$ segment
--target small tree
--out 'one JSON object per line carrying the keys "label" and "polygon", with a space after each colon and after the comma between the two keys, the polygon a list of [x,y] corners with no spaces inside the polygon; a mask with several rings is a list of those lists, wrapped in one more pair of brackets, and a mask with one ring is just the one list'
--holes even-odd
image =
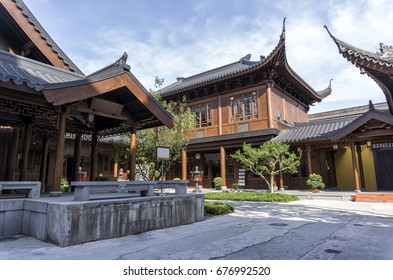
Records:
{"label": "small tree", "polygon": [[[246,169],[259,176],[266,182],[271,192],[274,192],[274,184],[273,184],[275,176],[281,172],[286,173],[296,173],[300,164],[300,153],[299,155],[289,150],[289,145],[281,142],[266,142],[257,148],[253,148],[250,144],[243,143],[243,151],[238,150],[231,157],[243,164]],[[270,181],[266,178],[270,175]]]}
{"label": "small tree", "polygon": [[319,189],[317,188],[323,189],[325,188],[325,184],[323,182],[322,178],[319,174],[313,173],[311,175],[310,173],[308,180],[307,179],[306,183],[312,190]]}

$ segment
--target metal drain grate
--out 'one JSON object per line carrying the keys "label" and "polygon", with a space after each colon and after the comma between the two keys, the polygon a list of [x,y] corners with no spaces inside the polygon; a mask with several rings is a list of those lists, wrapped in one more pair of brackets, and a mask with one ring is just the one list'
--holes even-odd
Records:
{"label": "metal drain grate", "polygon": [[342,252],[343,251],[332,249],[328,249],[324,251],[327,253],[338,254]]}
{"label": "metal drain grate", "polygon": [[288,226],[288,224],[284,223],[272,223],[268,225],[273,226],[282,226],[280,227]]}

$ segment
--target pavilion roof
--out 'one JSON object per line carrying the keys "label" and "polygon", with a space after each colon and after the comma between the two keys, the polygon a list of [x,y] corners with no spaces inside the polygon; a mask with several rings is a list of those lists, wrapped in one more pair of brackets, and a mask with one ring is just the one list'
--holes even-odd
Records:
{"label": "pavilion roof", "polygon": [[5,82],[12,81],[15,85],[19,86],[23,84],[37,92],[38,95],[44,88],[46,86],[53,83],[62,83],[72,81],[80,80],[84,78],[84,75],[68,71],[40,62],[0,50],[0,81]]}
{"label": "pavilion roof", "polygon": [[[126,63],[127,57],[126,53],[117,61],[87,76],[60,69],[47,64],[0,50],[0,80],[6,88],[10,82],[22,93],[43,96],[45,101],[55,106],[66,105],[69,112],[69,125],[67,129],[71,131],[80,131],[88,134],[91,129],[87,120],[87,114],[94,114],[96,118],[96,128],[101,135],[111,135],[129,131],[130,127],[135,126],[141,129],[163,125],[173,127],[177,121],[143,86],[130,71],[130,66]],[[26,86],[31,91],[25,91]],[[23,100],[28,95],[23,95]]]}
{"label": "pavilion roof", "polygon": [[320,101],[331,93],[331,84],[324,90],[317,92],[298,75],[289,65],[286,58],[285,29],[285,18],[284,20],[283,29],[278,44],[267,57],[261,56],[260,61],[250,61],[251,55],[249,54],[239,60],[229,64],[204,72],[185,78],[178,78],[176,82],[160,90],[162,97],[167,97],[213,84],[223,82],[230,79],[237,78],[250,74],[254,74],[265,70],[269,72],[273,69],[276,69],[273,72],[277,73],[277,77],[284,77],[290,84],[294,86],[305,96],[308,101],[309,105]]}
{"label": "pavilion roof", "polygon": [[47,32],[28,8],[25,3],[21,0],[12,0],[10,1],[1,1],[1,3],[5,8],[17,24],[17,26],[22,26],[23,31],[29,37],[26,42],[34,45],[44,53],[47,58],[56,56],[60,64],[59,65],[57,61],[54,65],[58,67],[62,64],[67,67],[59,67],[79,74],[83,74],[82,72],[64,52],[56,43],[50,36]]}
{"label": "pavilion roof", "polygon": [[385,45],[381,42],[380,45],[379,52],[374,52],[366,51],[351,45],[333,36],[325,25],[325,27],[329,34],[337,46],[340,54],[357,67],[359,67],[361,74],[366,74],[374,80],[380,87],[385,95],[390,112],[393,116],[393,47]]}
{"label": "pavilion roof", "polygon": [[375,109],[374,105],[370,102],[368,111],[355,114],[351,114],[340,116],[333,114],[331,118],[323,118],[317,119],[304,123],[296,123],[294,127],[280,132],[281,133],[271,141],[278,141],[290,143],[319,142],[333,142],[341,140],[352,134],[358,142],[367,139],[380,139],[384,140],[391,139],[393,132],[393,118],[387,109]]}

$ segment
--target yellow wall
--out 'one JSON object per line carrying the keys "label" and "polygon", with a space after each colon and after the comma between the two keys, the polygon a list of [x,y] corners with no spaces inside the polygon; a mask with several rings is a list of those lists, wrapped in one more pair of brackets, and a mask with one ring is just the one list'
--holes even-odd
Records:
{"label": "yellow wall", "polygon": [[[355,184],[353,174],[351,151],[348,146],[347,148],[338,150],[335,154],[335,158],[337,186],[342,190],[351,191],[355,190]],[[371,149],[362,147],[362,157],[364,176],[365,180],[366,190],[374,191],[377,190],[373,154]],[[360,183],[360,177],[359,180]]]}

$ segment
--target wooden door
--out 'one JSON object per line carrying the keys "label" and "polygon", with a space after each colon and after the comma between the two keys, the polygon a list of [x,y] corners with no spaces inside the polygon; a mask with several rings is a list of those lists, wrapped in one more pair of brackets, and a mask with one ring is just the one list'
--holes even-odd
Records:
{"label": "wooden door", "polygon": [[377,187],[378,190],[386,190],[393,191],[393,149],[386,148],[388,149],[377,149],[373,150],[374,162],[376,175]]}

